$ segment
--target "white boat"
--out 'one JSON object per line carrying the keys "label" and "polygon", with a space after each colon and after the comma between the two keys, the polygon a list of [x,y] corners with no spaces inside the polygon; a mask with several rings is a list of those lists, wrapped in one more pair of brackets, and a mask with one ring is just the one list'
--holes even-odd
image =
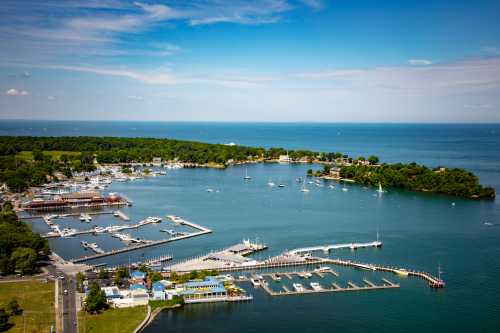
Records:
{"label": "white boat", "polygon": [[278,186],[278,187],[283,188],[287,185],[280,183]]}
{"label": "white boat", "polygon": [[310,285],[313,290],[318,291],[323,290],[323,289],[319,283],[317,282],[311,282]]}
{"label": "white boat", "polygon": [[252,278],[250,280],[254,287],[256,287],[260,286],[260,284],[259,280]]}
{"label": "white boat", "polygon": [[342,191],[347,192],[348,190],[348,188],[344,187],[343,186]]}
{"label": "white boat", "polygon": [[311,191],[306,187],[305,183],[304,182],[302,189],[301,187],[301,191],[307,193]]}
{"label": "white boat", "polygon": [[267,184],[268,186],[273,187],[276,185],[270,178]]}
{"label": "white boat", "polygon": [[113,214],[113,216],[118,217],[119,217],[119,212],[118,211],[114,211]]}
{"label": "white boat", "polygon": [[331,189],[335,189],[335,187],[336,186],[332,185],[327,186]]}
{"label": "white boat", "polygon": [[89,222],[93,219],[92,218],[89,214],[85,213],[82,213],[79,218],[81,220],[79,221],[85,222]]}
{"label": "white boat", "polygon": [[161,217],[148,217],[146,220],[147,222],[152,223],[160,223],[162,221]]}
{"label": "white boat", "polygon": [[313,270],[316,272],[326,272],[330,270],[331,268],[328,266],[321,266]]}
{"label": "white boat", "polygon": [[298,283],[293,283],[293,287],[295,290],[295,291],[299,292],[303,292],[304,290],[304,288],[302,284]]}
{"label": "white boat", "polygon": [[245,168],[245,175],[244,180],[248,181],[252,179],[252,177],[248,175],[247,168]]}
{"label": "white boat", "polygon": [[206,191],[210,193],[215,191],[213,190],[215,189],[210,188],[209,187]]}
{"label": "white boat", "polygon": [[381,194],[385,192],[382,187],[381,183],[379,182],[378,188],[377,191],[380,195]]}

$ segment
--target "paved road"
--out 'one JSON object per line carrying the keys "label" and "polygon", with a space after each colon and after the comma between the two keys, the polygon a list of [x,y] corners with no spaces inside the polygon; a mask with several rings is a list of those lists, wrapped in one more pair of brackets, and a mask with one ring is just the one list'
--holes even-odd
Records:
{"label": "paved road", "polygon": [[47,267],[50,274],[54,276],[59,284],[59,300],[62,313],[62,321],[63,333],[77,333],[77,328],[76,297],[76,283],[75,278],[65,274],[52,265]]}

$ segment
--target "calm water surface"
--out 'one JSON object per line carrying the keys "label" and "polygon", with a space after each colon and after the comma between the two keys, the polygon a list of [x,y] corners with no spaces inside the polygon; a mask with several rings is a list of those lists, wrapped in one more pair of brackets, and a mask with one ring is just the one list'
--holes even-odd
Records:
{"label": "calm water surface", "polygon": [[[350,184],[349,192],[310,185],[311,193],[303,194],[294,179],[304,175],[309,166],[299,165],[260,165],[247,167],[253,181],[243,183],[244,167],[233,167],[226,170],[186,169],[169,171],[168,175],[127,183],[114,183],[109,190],[124,193],[134,201],[134,207],[124,209],[134,221],[152,215],[176,214],[215,230],[213,234],[156,248],[97,261],[116,264],[170,252],[178,260],[233,244],[247,237],[258,237],[270,247],[260,257],[275,255],[286,249],[318,244],[374,240],[379,229],[384,248],[335,252],[332,256],[436,272],[439,263],[443,267],[446,289],[433,291],[421,280],[335,267],[341,276],[334,281],[344,285],[349,281],[361,283],[363,277],[378,283],[383,276],[401,284],[400,290],[279,297],[270,297],[261,290],[243,285],[255,298],[251,303],[197,305],[162,314],[145,332],[277,332],[329,332],[339,330],[346,332],[433,332],[444,331],[467,332],[496,332],[500,323],[500,288],[497,281],[500,274],[500,201],[484,202],[391,190],[379,198],[373,190]],[[169,137],[216,142],[345,152],[354,156],[376,154],[384,161],[414,161],[425,164],[463,167],[478,173],[482,182],[500,188],[500,125],[442,125],[270,124],[144,123],[117,123],[65,122],[0,122],[0,135],[89,135]],[[51,242],[56,251],[69,258],[85,254],[78,244],[81,239],[94,241],[106,249],[122,246],[117,240],[103,234]],[[158,239],[164,236],[158,229],[172,227],[165,222],[159,225],[149,226],[131,233],[149,239]],[[113,216],[100,216],[92,224],[105,225],[118,222]],[[268,179],[288,185],[283,189],[266,187]],[[77,220],[67,219],[60,224],[82,228],[86,227]],[[33,222],[35,230],[46,231],[41,223]],[[218,193],[205,192],[208,187],[218,189]]]}

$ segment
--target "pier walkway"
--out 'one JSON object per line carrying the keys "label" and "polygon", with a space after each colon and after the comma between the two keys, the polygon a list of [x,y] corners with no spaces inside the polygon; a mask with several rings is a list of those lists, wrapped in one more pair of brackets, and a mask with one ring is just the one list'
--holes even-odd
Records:
{"label": "pier walkway", "polygon": [[382,242],[378,241],[372,241],[374,242],[362,243],[356,243],[336,244],[326,245],[307,247],[300,248],[289,251],[289,253],[294,254],[300,254],[312,252],[317,251],[322,251],[326,253],[332,250],[343,249],[347,248],[353,250],[360,248],[364,248],[373,247],[377,248],[382,247]]}

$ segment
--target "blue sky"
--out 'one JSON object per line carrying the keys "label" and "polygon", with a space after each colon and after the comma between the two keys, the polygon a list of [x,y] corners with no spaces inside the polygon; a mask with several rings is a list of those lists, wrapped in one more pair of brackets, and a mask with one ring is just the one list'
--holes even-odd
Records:
{"label": "blue sky", "polygon": [[253,121],[384,122],[500,122],[500,1],[424,0],[415,1],[363,0],[235,0],[135,1],[113,0],[1,0],[0,9],[0,119],[29,119]]}

